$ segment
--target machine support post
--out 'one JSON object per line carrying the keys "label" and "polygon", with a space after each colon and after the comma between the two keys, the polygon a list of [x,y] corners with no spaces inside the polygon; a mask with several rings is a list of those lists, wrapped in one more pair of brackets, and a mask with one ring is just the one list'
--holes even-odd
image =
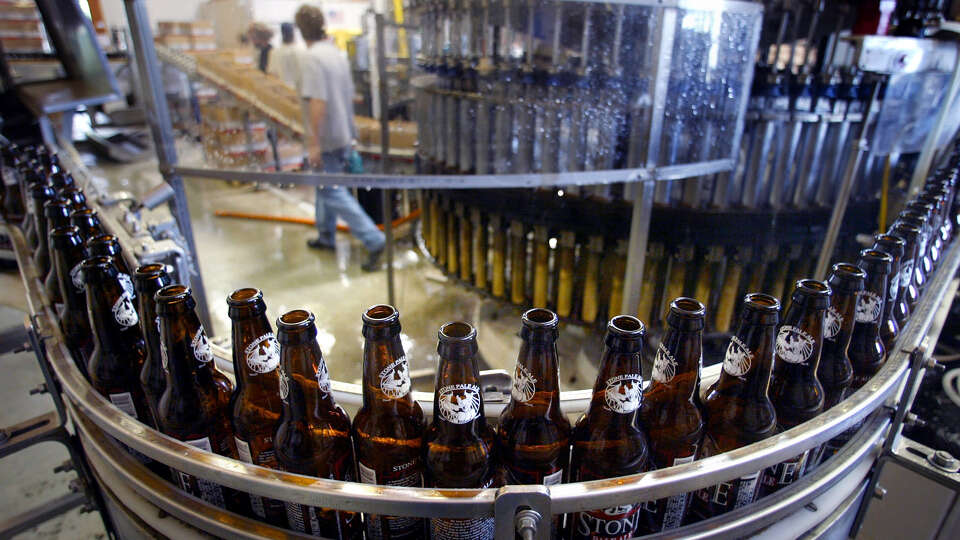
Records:
{"label": "machine support post", "polygon": [[[383,13],[376,13],[375,17],[376,29],[376,49],[378,84],[380,127],[381,128],[380,173],[385,174],[389,173],[388,158],[390,149],[389,136],[389,115],[388,92],[386,68],[385,35],[384,29],[385,23]],[[393,216],[392,199],[392,189],[382,189],[382,215],[385,238],[385,249],[384,253],[386,266],[387,296],[389,305],[395,305],[395,289],[393,264],[394,252],[394,237],[392,223]]]}
{"label": "machine support post", "polygon": [[655,183],[654,179],[649,179],[642,182],[633,203],[633,207],[624,282],[624,291],[622,303],[620,310],[620,314],[636,315],[640,303],[647,248],[649,240],[649,234]]}
{"label": "machine support post", "polygon": [[192,276],[182,276],[188,280],[197,303],[198,314],[208,335],[212,335],[213,327],[209,312],[205,290],[182,177],[172,171],[177,164],[175,143],[159,62],[156,55],[151,27],[143,0],[123,0],[131,36],[144,105],[151,130],[160,170],[164,180],[173,188],[174,196],[169,205],[189,250],[191,260],[188,266],[192,268]]}

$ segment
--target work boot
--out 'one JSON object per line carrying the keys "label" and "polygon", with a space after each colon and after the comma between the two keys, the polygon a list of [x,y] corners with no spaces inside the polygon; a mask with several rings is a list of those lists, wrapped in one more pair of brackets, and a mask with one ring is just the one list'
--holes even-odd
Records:
{"label": "work boot", "polygon": [[380,269],[380,258],[384,250],[384,246],[380,248],[369,252],[367,259],[361,266],[362,270],[366,272],[372,272],[376,271]]}

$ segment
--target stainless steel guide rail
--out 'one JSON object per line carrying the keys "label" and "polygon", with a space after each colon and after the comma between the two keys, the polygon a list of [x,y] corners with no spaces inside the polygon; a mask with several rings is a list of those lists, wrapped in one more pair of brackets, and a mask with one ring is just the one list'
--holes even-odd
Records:
{"label": "stainless steel guide rail", "polygon": [[[63,391],[78,418],[142,453],[182,471],[241,490],[273,498],[338,509],[427,517],[465,518],[496,515],[504,496],[519,501],[518,496],[539,495],[545,513],[566,513],[670,496],[702,488],[770,466],[815,447],[880,410],[838,457],[796,485],[743,510],[766,508],[772,512],[791,501],[811,498],[847,465],[870,454],[878,435],[889,420],[882,408],[887,403],[894,402],[908,368],[909,358],[930,329],[937,308],[947,297],[960,261],[960,242],[952,243],[926,293],[884,367],[867,385],[853,394],[847,400],[813,420],[774,437],[737,450],[681,466],[618,478],[553,486],[513,486],[501,489],[456,489],[398,488],[318,479],[271,470],[200,451],[149,428],[122,413],[89,386],[74,365],[64,345],[50,307],[39,286],[20,231],[9,228],[28,295],[28,303],[44,335],[50,336],[46,341],[48,359],[62,385]],[[695,531],[715,521],[727,523],[741,518],[756,525],[756,521],[734,513],[692,526]]]}

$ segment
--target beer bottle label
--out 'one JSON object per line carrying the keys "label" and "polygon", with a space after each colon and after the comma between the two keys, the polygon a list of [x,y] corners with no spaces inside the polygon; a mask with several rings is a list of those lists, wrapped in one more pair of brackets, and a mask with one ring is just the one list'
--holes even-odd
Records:
{"label": "beer bottle label", "polygon": [[[435,540],[485,540],[494,538],[495,525],[494,518],[483,518],[479,519],[430,519],[431,538]],[[479,488],[484,489],[492,486],[494,478],[492,476]]]}
{"label": "beer bottle label", "polygon": [[[309,533],[315,536],[320,536],[320,525],[315,508],[296,503],[284,502],[289,525],[291,529],[300,532]],[[309,530],[306,528],[309,523]]]}
{"label": "beer bottle label", "polygon": [[132,298],[134,295],[134,288],[133,281],[129,275],[125,273],[121,272],[117,276],[125,293]]}
{"label": "beer bottle label", "polygon": [[643,504],[629,504],[603,509],[576,513],[575,518],[573,537],[577,539],[608,539],[625,540],[633,538],[639,524],[640,510]]}
{"label": "beer bottle label", "polygon": [[[402,464],[393,465],[388,473],[382,474],[378,477],[376,471],[366,466],[361,462],[358,461],[360,479],[362,483],[407,487],[422,487],[422,476],[420,472],[419,458]],[[409,471],[415,471],[411,474],[407,473]]]}
{"label": "beer bottle label", "polygon": [[317,366],[316,377],[319,391],[323,394],[329,394],[331,390],[331,385],[329,373],[325,362],[321,358]]}
{"label": "beer bottle label", "polygon": [[281,399],[286,404],[289,394],[289,381],[287,376],[281,365],[278,369],[278,392]]}
{"label": "beer bottle label", "polygon": [[544,476],[542,484],[545,486],[558,485],[562,483],[563,469],[560,469],[555,472],[551,474]]}
{"label": "beer bottle label", "polygon": [[136,310],[133,303],[132,296],[125,292],[123,292],[112,306],[112,313],[116,322],[125,329],[133,327],[138,324],[139,320]]}
{"label": "beer bottle label", "polygon": [[843,315],[833,306],[829,306],[826,311],[823,326],[824,338],[831,341],[835,341],[844,321]]}
{"label": "beer bottle label", "polygon": [[670,382],[675,377],[677,364],[675,357],[668,351],[662,342],[658,347],[653,366],[652,377],[654,381],[666,384]]}
{"label": "beer bottle label", "polygon": [[[177,471],[181,486],[187,492],[199,497],[206,502],[220,508],[225,508],[225,503],[223,491],[221,486],[208,480],[197,478],[183,472]],[[213,452],[210,440],[207,436],[200,439],[184,441],[184,443],[209,452]]]}
{"label": "beer bottle label", "polygon": [[191,345],[194,356],[197,361],[204,364],[213,361],[214,357],[203,327],[201,324],[191,341]]}
{"label": "beer bottle label", "polygon": [[754,354],[743,342],[739,337],[734,335],[725,354],[723,365],[723,370],[733,376],[740,377],[746,374],[751,368]]}
{"label": "beer bottle label", "polygon": [[739,479],[739,484],[737,494],[737,498],[733,508],[737,509],[750,504],[755,500],[760,471],[744,476]]}
{"label": "beer bottle label", "polygon": [[[388,536],[392,538],[418,538],[422,536],[421,519],[412,517],[368,515],[366,520],[367,526],[367,538],[380,538]],[[391,471],[382,475],[378,482],[377,472],[358,461],[358,466],[361,483],[409,487],[422,487],[422,476],[419,471],[419,458],[399,465],[392,466]],[[417,471],[413,474],[403,474],[407,471]],[[382,530],[385,523],[387,530]]]}
{"label": "beer bottle label", "polygon": [[604,408],[612,412],[622,414],[632,413],[640,407],[642,398],[642,377],[638,374],[623,374],[611,378],[606,381],[606,388],[604,394],[605,401]]}
{"label": "beer bottle label", "polygon": [[891,274],[889,281],[890,281],[889,288],[889,293],[888,299],[892,301],[896,297],[900,287],[900,276],[899,272],[897,273]]}
{"label": "beer bottle label", "polygon": [[779,331],[776,340],[776,352],[778,356],[785,361],[792,364],[802,364],[807,362],[813,353],[815,346],[815,340],[809,333],[797,327],[789,325],[783,325]]}
{"label": "beer bottle label", "polygon": [[[250,448],[248,443],[237,437],[234,436],[238,453],[239,459],[244,462],[252,464],[254,463]],[[253,494],[249,494],[252,509],[254,513],[262,519],[266,519],[266,514],[263,501],[261,497]]]}
{"label": "beer bottle label", "polygon": [[762,482],[768,493],[775,491],[798,480],[801,476],[804,470],[807,459],[810,454],[809,450],[799,455],[778,464],[772,467],[767,468],[764,472]]}
{"label": "beer bottle label", "polygon": [[707,513],[701,513],[700,518],[705,519],[715,515],[709,506],[716,505],[722,507],[721,512],[743,507],[753,502],[756,496],[757,487],[760,471],[698,491],[696,496],[707,508],[700,508]]}
{"label": "beer bottle label", "polygon": [[411,385],[407,360],[405,356],[402,356],[392,362],[379,373],[380,387],[383,394],[389,398],[394,399],[399,399],[404,397],[409,393]]}
{"label": "beer bottle label", "polygon": [[524,403],[532,399],[536,391],[536,384],[538,381],[530,372],[526,367],[518,363],[515,368],[513,384],[511,391],[511,396],[513,400]]}
{"label": "beer bottle label", "polygon": [[441,387],[438,392],[438,413],[441,419],[447,422],[460,425],[468,423],[479,417],[481,401],[481,394],[479,386],[475,384],[457,384]]}
{"label": "beer bottle label", "polygon": [[119,409],[136,420],[138,418],[131,393],[129,392],[119,393],[109,394],[110,401]]}
{"label": "beer bottle label", "polygon": [[77,290],[81,292],[84,291],[84,284],[82,276],[81,269],[82,261],[76,264],[70,271],[69,273],[72,283]]}
{"label": "beer bottle label", "polygon": [[[681,525],[685,515],[689,493],[682,493],[684,494],[675,495],[667,499],[664,515],[662,530],[669,530],[677,528]],[[679,457],[674,459],[673,466],[694,462],[695,458],[695,454],[685,457]]]}
{"label": "beer bottle label", "polygon": [[900,271],[900,282],[904,286],[908,286],[911,282],[913,276],[915,263],[914,259],[910,259],[903,262]]}
{"label": "beer bottle label", "polygon": [[254,376],[258,374],[268,373],[276,369],[280,361],[280,347],[272,331],[268,332],[251,342],[244,350],[245,358],[248,366],[252,371]]}
{"label": "beer bottle label", "polygon": [[872,323],[878,321],[881,311],[883,300],[874,292],[865,290],[859,293],[856,310],[856,322],[861,323]]}
{"label": "beer bottle label", "polygon": [[37,213],[36,212],[36,204],[34,198],[30,196],[26,198],[26,205],[28,213],[33,214]]}

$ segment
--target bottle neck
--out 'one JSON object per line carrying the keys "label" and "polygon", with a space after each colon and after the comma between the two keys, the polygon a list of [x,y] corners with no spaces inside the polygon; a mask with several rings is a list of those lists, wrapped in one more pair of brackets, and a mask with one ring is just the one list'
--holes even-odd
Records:
{"label": "bottle neck", "polygon": [[855,331],[878,332],[885,306],[888,286],[888,274],[880,267],[873,266],[866,268],[867,276],[864,289],[859,295],[856,313]]}
{"label": "bottle neck", "polygon": [[287,333],[282,349],[281,369],[278,374],[279,378],[280,397],[283,402],[284,421],[310,425],[323,418],[327,417],[338,408],[333,398],[329,374],[318,343],[314,337],[304,336],[291,336]]}
{"label": "bottle neck", "polygon": [[835,288],[831,300],[831,304],[824,315],[823,333],[824,337],[823,352],[825,353],[846,355],[847,348],[849,344],[855,322],[857,305],[860,293],[840,290]]}
{"label": "bottle neck", "polygon": [[271,392],[276,391],[277,381],[269,374],[274,373],[280,363],[280,347],[264,311],[251,310],[239,315],[231,306],[233,358],[233,362],[237,385],[237,389],[242,400],[244,389],[250,386],[269,386],[264,389]]}
{"label": "bottle neck", "polygon": [[542,408],[545,414],[552,409],[559,412],[559,385],[558,360],[555,342],[555,330],[522,331],[522,341],[515,370],[511,402],[519,406]]}
{"label": "bottle neck", "polygon": [[805,301],[793,301],[784,316],[783,322],[778,331],[776,343],[776,349],[777,365],[794,372],[814,377],[819,363],[823,341],[823,326],[827,307],[812,300]]}
{"label": "bottle neck", "polygon": [[88,281],[86,285],[86,298],[92,329],[102,352],[113,355],[129,352],[130,343],[139,338],[139,317],[136,307],[136,300],[125,291],[115,271],[111,271],[95,281]]}
{"label": "bottle neck", "polygon": [[371,407],[376,410],[395,411],[400,404],[412,407],[411,383],[408,363],[399,336],[399,332],[368,332],[365,327],[364,334],[367,338],[364,346],[363,389],[364,407]]}
{"label": "bottle neck", "polygon": [[476,358],[476,341],[469,343],[440,343],[438,350],[440,354],[440,362],[435,384],[433,425],[440,440],[474,440],[482,436],[486,428],[486,422],[482,395]]}
{"label": "bottle neck", "polygon": [[774,353],[776,330],[776,323],[768,324],[749,321],[744,321],[731,340],[726,353],[719,383],[719,387],[724,394],[735,395],[754,400],[764,400],[768,398],[768,391]]}
{"label": "bottle neck", "polygon": [[590,408],[587,414],[594,417],[599,414],[631,420],[630,416],[639,408],[642,397],[642,379],[641,370],[643,341],[642,337],[627,339],[608,333],[606,337],[598,375],[594,385]]}
{"label": "bottle neck", "polygon": [[702,330],[687,331],[669,326],[658,347],[654,362],[651,385],[651,389],[662,386],[670,388],[679,399],[692,400],[697,389],[698,377],[702,362]]}

